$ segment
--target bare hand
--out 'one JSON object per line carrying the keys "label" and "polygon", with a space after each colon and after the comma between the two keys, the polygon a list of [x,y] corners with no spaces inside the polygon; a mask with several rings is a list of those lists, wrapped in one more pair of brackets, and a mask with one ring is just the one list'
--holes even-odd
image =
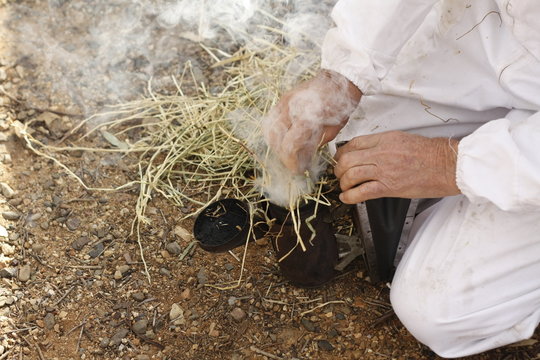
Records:
{"label": "bare hand", "polygon": [[335,174],[340,180],[340,186],[343,191],[339,198],[345,203],[352,204],[383,197],[420,198],[428,198],[449,196],[459,194],[460,191],[456,184],[456,165],[458,140],[443,138],[429,138],[397,131],[356,137],[338,150],[335,156],[337,163],[335,167]]}
{"label": "bare hand", "polygon": [[295,173],[301,173],[307,169],[317,148],[334,139],[358,104],[362,93],[347,79],[338,73],[327,71],[321,71],[316,77],[299,85],[291,91],[285,94],[263,120],[263,130],[267,143],[277,154],[286,167]]}

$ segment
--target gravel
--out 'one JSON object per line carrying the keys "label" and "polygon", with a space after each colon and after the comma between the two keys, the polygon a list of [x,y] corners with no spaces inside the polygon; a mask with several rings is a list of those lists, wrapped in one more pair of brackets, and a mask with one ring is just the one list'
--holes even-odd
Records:
{"label": "gravel", "polygon": [[234,308],[231,312],[231,315],[234,320],[238,322],[242,321],[246,316],[246,313],[241,308],[237,307],[238,308]]}
{"label": "gravel", "polygon": [[31,273],[31,269],[29,265],[23,265],[19,270],[18,275],[18,279],[22,282],[26,282],[30,279]]}
{"label": "gravel", "polygon": [[117,330],[111,338],[109,342],[109,346],[116,346],[120,345],[123,339],[129,334],[129,330],[125,328],[121,328]]}
{"label": "gravel", "polygon": [[171,242],[166,245],[166,250],[172,255],[180,255],[182,251],[181,247],[180,246],[177,242]]}
{"label": "gravel", "polygon": [[20,218],[20,214],[14,211],[4,211],[6,212],[2,212],[2,217],[7,220],[11,220],[12,221],[17,220]]}
{"label": "gravel", "polygon": [[80,237],[74,241],[73,242],[71,245],[74,250],[78,251],[82,250],[84,246],[90,242],[90,238],[86,236],[82,236]]}
{"label": "gravel", "polygon": [[51,330],[54,328],[55,322],[55,318],[54,314],[49,312],[46,315],[44,318],[44,324],[46,329]]}
{"label": "gravel", "polygon": [[147,330],[148,324],[148,320],[146,319],[142,319],[137,321],[132,325],[132,328],[133,332],[139,335],[145,334]]}

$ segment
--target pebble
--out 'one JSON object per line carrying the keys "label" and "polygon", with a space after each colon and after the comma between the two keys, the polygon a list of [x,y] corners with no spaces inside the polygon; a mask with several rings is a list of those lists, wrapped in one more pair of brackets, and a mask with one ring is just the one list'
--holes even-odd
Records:
{"label": "pebble", "polygon": [[302,318],[301,321],[301,323],[307,331],[314,332],[316,331],[315,325],[309,320],[306,318]]}
{"label": "pebble", "polygon": [[181,238],[181,239],[185,241],[189,241],[191,240],[193,236],[191,232],[182,227],[182,226],[179,225],[174,228],[174,234]]}
{"label": "pebble", "polygon": [[7,212],[2,212],[2,216],[7,220],[17,220],[20,218],[20,214],[16,212],[12,211],[5,211]]}
{"label": "pebble", "polygon": [[159,273],[162,275],[167,276],[171,276],[171,272],[167,269],[162,267],[161,269],[160,267]]}
{"label": "pebble", "polygon": [[0,345],[0,355],[4,354],[5,351],[5,347],[2,345]]}
{"label": "pebble", "polygon": [[224,266],[225,270],[230,271],[234,269],[234,265],[233,265],[230,263],[226,263]]}
{"label": "pebble", "polygon": [[31,273],[31,269],[29,265],[23,265],[19,270],[18,275],[18,279],[23,282],[29,281]]}
{"label": "pebble", "polygon": [[13,246],[7,243],[1,243],[0,246],[0,248],[2,252],[4,255],[9,256],[15,254],[15,246]]}
{"label": "pebble", "polygon": [[171,242],[166,245],[166,249],[169,253],[173,255],[177,255],[181,254],[182,249],[181,249],[180,245],[176,242]]}
{"label": "pebble", "polygon": [[117,270],[116,270],[113,276],[115,280],[119,280],[122,279],[123,276],[121,272]]}
{"label": "pebble", "polygon": [[201,268],[197,274],[197,278],[198,282],[200,285],[204,285],[206,284],[208,279],[207,278],[206,272],[204,268]]}
{"label": "pebble", "polygon": [[145,298],[145,294],[142,292],[134,292],[136,293],[132,293],[131,296],[134,300],[140,302],[144,300]]}
{"label": "pebble", "polygon": [[13,267],[7,267],[9,268],[4,268],[0,269],[0,278],[11,278],[15,277],[17,273],[17,269]]}
{"label": "pebble", "polygon": [[184,314],[184,312],[180,305],[176,303],[174,303],[171,307],[171,309],[169,315],[170,320],[179,325],[185,323]]}
{"label": "pebble", "polygon": [[41,253],[45,247],[43,244],[33,244],[31,249],[32,249],[33,252],[37,254]]}
{"label": "pebble", "polygon": [[0,237],[8,237],[9,235],[9,234],[6,228],[5,227],[0,225]]}
{"label": "pebble", "polygon": [[96,229],[94,233],[99,239],[103,238],[109,234],[109,228],[107,227],[103,227]]}
{"label": "pebble", "polygon": [[322,350],[326,351],[330,351],[334,350],[334,349],[333,345],[328,342],[327,340],[318,340],[317,343],[318,347]]}
{"label": "pebble", "polygon": [[190,289],[189,288],[185,288],[187,289],[184,289],[180,295],[180,299],[183,300],[189,299],[191,295]]}
{"label": "pebble", "polygon": [[346,318],[344,314],[340,313],[336,313],[336,315],[335,315],[337,320],[345,320]]}
{"label": "pebble", "polygon": [[90,238],[89,238],[86,236],[82,236],[80,237],[74,241],[73,242],[71,245],[74,250],[78,251],[82,250],[83,247],[90,242]]}
{"label": "pebble", "polygon": [[109,346],[110,340],[110,339],[106,337],[102,339],[101,340],[99,345],[101,348],[105,348]]}
{"label": "pebble", "polygon": [[139,355],[137,355],[135,359],[138,360],[148,360],[152,359],[147,355],[141,354]]}
{"label": "pebble", "polygon": [[54,314],[50,313],[47,313],[43,320],[44,322],[45,328],[49,330],[53,329],[55,324],[55,318]]}
{"label": "pebble", "polygon": [[88,255],[92,258],[96,258],[101,255],[104,249],[104,246],[102,242],[100,242],[93,247],[91,251],[88,252]]}
{"label": "pebble", "polygon": [[128,335],[129,331],[129,330],[125,328],[121,328],[116,331],[116,332],[111,338],[109,342],[109,346],[117,346],[121,344],[122,340],[123,339]]}
{"label": "pebble", "polygon": [[0,191],[5,197],[9,199],[13,198],[16,194],[16,191],[11,188],[8,184],[4,182],[0,182]]}
{"label": "pebble", "polygon": [[139,335],[145,334],[148,326],[148,320],[144,319],[143,319],[136,321],[132,326],[132,328],[133,332]]}
{"label": "pebble", "polygon": [[234,320],[238,322],[242,321],[246,316],[246,313],[241,308],[237,307],[231,311],[231,315]]}
{"label": "pebble", "polygon": [[327,334],[330,339],[334,338],[338,336],[339,336],[339,332],[334,328],[333,328],[329,330]]}
{"label": "pebble", "polygon": [[81,222],[80,222],[79,218],[75,217],[71,217],[66,221],[66,225],[69,230],[73,231],[77,230],[80,226]]}

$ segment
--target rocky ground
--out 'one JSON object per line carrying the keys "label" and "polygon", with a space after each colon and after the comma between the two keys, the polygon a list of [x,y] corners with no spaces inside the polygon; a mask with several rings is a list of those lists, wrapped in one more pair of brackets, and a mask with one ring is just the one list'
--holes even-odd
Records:
{"label": "rocky ground", "polygon": [[[338,279],[323,288],[308,290],[292,287],[280,277],[270,245],[264,240],[249,246],[243,280],[237,288],[219,289],[214,285],[233,282],[240,277],[242,248],[221,256],[201,251],[192,238],[192,220],[178,220],[196,210],[191,207],[178,208],[157,195],[151,202],[148,212],[152,224],[143,228],[142,243],[150,278],[146,277],[138,243],[130,234],[137,196],[137,188],[113,192],[88,191],[56,164],[31,152],[13,129],[13,122],[38,121],[38,134],[44,141],[55,142],[82,118],[66,114],[73,111],[69,105],[52,97],[40,104],[32,103],[24,94],[44,87],[36,82],[43,77],[23,59],[7,55],[9,43],[2,42],[4,29],[0,29],[0,359],[371,359],[438,359],[431,351],[417,342],[391,313],[386,286],[369,284],[362,260],[354,261]],[[131,158],[85,152],[74,152],[62,158],[90,186],[115,186],[136,178],[136,169]],[[539,331],[534,337],[522,343],[467,358],[471,360],[540,359]],[[200,51],[199,62],[202,78],[217,79],[206,70],[211,60]],[[98,136],[75,143],[90,146],[107,146],[106,140]],[[4,0],[0,4],[0,21],[10,5]]]}

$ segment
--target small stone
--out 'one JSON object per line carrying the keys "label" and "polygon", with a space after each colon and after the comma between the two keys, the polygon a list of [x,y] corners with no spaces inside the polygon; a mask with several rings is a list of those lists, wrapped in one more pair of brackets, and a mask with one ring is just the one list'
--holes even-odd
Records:
{"label": "small stone", "polygon": [[97,237],[101,239],[102,238],[106,237],[109,233],[109,228],[107,227],[100,227],[102,228],[98,228],[94,233]]}
{"label": "small stone", "polygon": [[0,355],[4,354],[5,351],[5,347],[2,345],[0,345]]}
{"label": "small stone", "polygon": [[0,246],[0,248],[2,252],[4,255],[9,256],[15,254],[15,246],[13,246],[7,243],[1,243]]}
{"label": "small stone", "polygon": [[7,220],[17,220],[20,218],[20,214],[14,211],[5,211],[7,212],[2,212],[2,216]]}
{"label": "small stone", "polygon": [[38,254],[42,252],[45,247],[43,244],[33,244],[32,247],[32,252],[35,252],[33,253]]}
{"label": "small stone", "polygon": [[171,272],[167,269],[162,267],[161,269],[160,267],[159,273],[162,275],[170,277],[171,276]]}
{"label": "small stone", "polygon": [[234,265],[233,265],[230,263],[226,263],[224,266],[225,270],[230,271],[234,269]]}
{"label": "small stone", "polygon": [[122,340],[123,339],[128,335],[129,331],[128,329],[124,328],[119,328],[111,338],[109,344],[109,346],[117,346],[121,344]]}
{"label": "small stone", "polygon": [[101,348],[105,348],[109,346],[110,340],[110,339],[106,337],[102,339],[101,340],[99,345]]}
{"label": "small stone", "polygon": [[336,313],[336,315],[335,315],[337,320],[345,320],[346,318],[344,314],[340,313]]}
{"label": "small stone", "polygon": [[18,279],[23,282],[25,282],[29,280],[31,275],[31,269],[29,265],[23,265],[19,270],[18,275]]}
{"label": "small stone", "polygon": [[191,295],[190,290],[191,289],[187,288],[185,289],[184,289],[180,295],[180,299],[183,300],[189,299]]}
{"label": "small stone", "polygon": [[13,267],[8,267],[10,268],[4,268],[0,269],[0,278],[11,278],[15,277],[17,273],[17,269]]}
{"label": "small stone", "polygon": [[66,221],[66,225],[69,230],[74,231],[78,229],[81,223],[81,221],[76,217],[71,217]]}
{"label": "small stone", "polygon": [[74,241],[73,242],[71,245],[74,250],[78,251],[82,250],[83,247],[90,242],[90,238],[89,238],[86,236],[82,236],[80,237]]}
{"label": "small stone", "polygon": [[183,310],[180,306],[179,304],[175,303],[171,306],[171,309],[169,315],[170,320],[175,322],[179,320],[184,321],[184,314]]}
{"label": "small stone", "polygon": [[144,300],[145,298],[145,294],[142,292],[134,292],[136,293],[132,293],[131,296],[134,300],[140,302]]}
{"label": "small stone", "polygon": [[9,235],[7,230],[4,226],[0,225],[0,237],[6,237],[6,239]]}
{"label": "small stone", "polygon": [[201,285],[205,285],[207,282],[207,277],[206,272],[204,268],[201,268],[197,274],[197,279],[199,284]]}
{"label": "small stone", "polygon": [[100,242],[93,247],[91,251],[88,252],[88,255],[92,258],[96,258],[102,254],[104,250],[104,244],[101,242]]}
{"label": "small stone", "polygon": [[318,340],[317,343],[318,347],[322,350],[326,351],[330,351],[334,350],[334,347],[326,340]]}
{"label": "small stone", "polygon": [[128,273],[130,269],[129,265],[122,265],[117,267],[117,270],[124,275],[124,274]]}
{"label": "small stone", "polygon": [[0,182],[0,191],[5,197],[9,199],[13,198],[16,194],[16,191],[11,188],[8,184],[4,182]]}
{"label": "small stone", "polygon": [[180,246],[177,242],[171,242],[166,245],[166,249],[169,253],[173,255],[177,255],[181,254],[182,250]]}
{"label": "small stone", "polygon": [[117,270],[116,270],[113,276],[115,280],[119,280],[122,279],[123,276],[121,272]]}
{"label": "small stone", "polygon": [[306,318],[302,318],[301,321],[301,323],[307,331],[314,332],[316,331],[315,325],[309,320]]}
{"label": "small stone", "polygon": [[338,336],[339,336],[339,332],[334,328],[333,328],[329,330],[327,334],[330,339],[334,338]]}
{"label": "small stone", "polygon": [[44,322],[45,328],[49,330],[53,329],[55,324],[55,318],[54,314],[49,312],[50,313],[47,313],[43,320]]}
{"label": "small stone", "polygon": [[241,308],[237,307],[231,311],[231,315],[234,320],[238,322],[242,321],[246,316],[246,313]]}
{"label": "small stone", "polygon": [[192,233],[181,226],[179,225],[174,228],[174,234],[181,238],[182,240],[187,241],[191,241],[191,240],[193,237]]}
{"label": "small stone", "polygon": [[149,360],[151,359],[148,355],[142,354],[138,355],[137,355],[135,359],[138,360]]}
{"label": "small stone", "polygon": [[136,321],[132,326],[132,328],[133,332],[139,335],[145,334],[147,329],[148,324],[148,320],[144,319],[143,319]]}
{"label": "small stone", "polygon": [[232,306],[236,304],[237,298],[233,296],[231,296],[230,298],[229,296],[228,302],[229,306]]}

